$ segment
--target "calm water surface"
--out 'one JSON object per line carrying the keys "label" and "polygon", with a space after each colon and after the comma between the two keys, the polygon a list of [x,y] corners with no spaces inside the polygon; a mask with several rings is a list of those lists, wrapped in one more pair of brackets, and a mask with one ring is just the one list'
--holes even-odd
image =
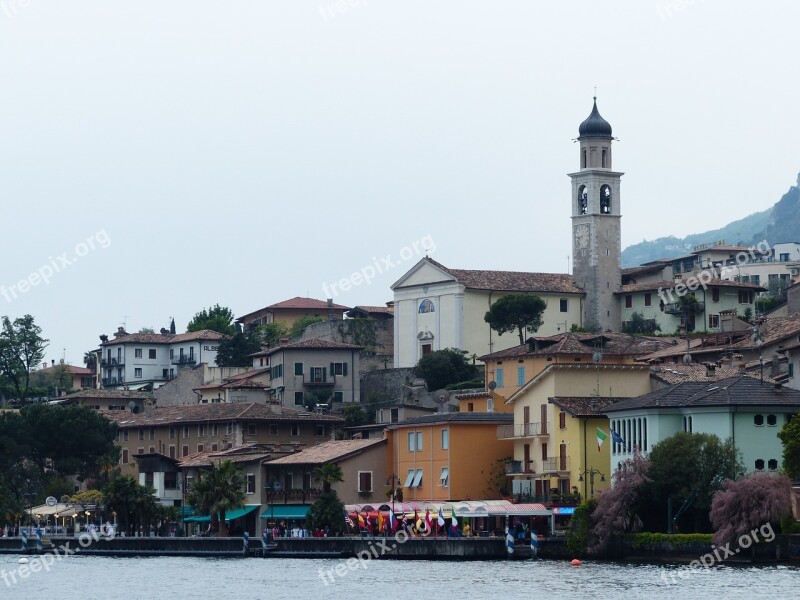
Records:
{"label": "calm water surface", "polygon": [[[9,586],[0,578],[0,599],[56,598],[62,600],[217,599],[275,599],[320,600],[324,598],[360,598],[429,600],[522,598],[573,599],[579,598],[638,599],[712,598],[718,600],[759,597],[774,600],[800,599],[800,568],[791,566],[730,567],[720,566],[684,579],[675,576],[676,584],[666,584],[681,566],[602,563],[586,563],[580,567],[572,567],[565,561],[462,562],[373,561],[340,577],[327,575],[327,586],[319,575],[343,562],[338,560],[281,559],[124,558],[73,556],[54,564],[48,572],[31,573],[27,578]],[[0,555],[0,570],[15,571],[19,568],[17,555]]]}

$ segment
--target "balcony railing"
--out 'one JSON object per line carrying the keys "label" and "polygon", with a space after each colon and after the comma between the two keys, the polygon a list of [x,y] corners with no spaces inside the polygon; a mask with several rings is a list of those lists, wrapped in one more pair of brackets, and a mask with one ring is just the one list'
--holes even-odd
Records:
{"label": "balcony railing", "polygon": [[543,423],[529,423],[501,425],[497,426],[497,439],[521,438],[543,436],[547,436],[550,428],[550,422]]}
{"label": "balcony railing", "polygon": [[553,458],[543,459],[538,462],[539,472],[544,473],[550,473],[569,472],[569,457],[551,457]]}
{"label": "balcony railing", "polygon": [[124,384],[124,377],[110,377],[108,378],[101,378],[101,382],[103,386],[110,386]]}
{"label": "balcony railing", "polygon": [[533,473],[532,469],[533,461],[509,461],[505,463],[505,473],[508,475],[522,474],[529,473]]}
{"label": "balcony railing", "polygon": [[171,358],[171,364],[178,365],[193,365],[197,362],[195,358],[192,354],[188,356],[179,356]]}
{"label": "balcony railing", "polygon": [[324,377],[309,375],[304,373],[303,380],[303,385],[312,387],[335,386],[336,382],[336,376],[334,375],[328,374]]}
{"label": "balcony railing", "polygon": [[[668,314],[676,314],[678,315],[683,314],[683,308],[680,303],[676,302],[671,303],[666,303],[664,306],[664,312]],[[697,304],[699,312],[703,312],[703,304]]]}
{"label": "balcony railing", "polygon": [[124,357],[120,357],[118,358],[105,358],[101,359],[101,366],[105,367],[109,367],[122,366],[125,364]]}

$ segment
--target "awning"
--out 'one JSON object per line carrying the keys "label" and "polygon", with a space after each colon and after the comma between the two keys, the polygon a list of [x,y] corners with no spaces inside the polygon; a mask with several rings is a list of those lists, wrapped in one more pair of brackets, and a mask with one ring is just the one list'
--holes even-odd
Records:
{"label": "awning", "polygon": [[306,505],[300,504],[296,505],[288,504],[281,504],[277,505],[270,505],[261,515],[261,519],[304,520],[306,517],[310,507],[310,505]]}
{"label": "awning", "polygon": [[[227,512],[226,513],[225,521],[228,522],[243,517],[260,508],[260,505],[249,505],[242,508]],[[185,522],[207,523],[211,521],[211,516],[192,516],[184,519]]]}

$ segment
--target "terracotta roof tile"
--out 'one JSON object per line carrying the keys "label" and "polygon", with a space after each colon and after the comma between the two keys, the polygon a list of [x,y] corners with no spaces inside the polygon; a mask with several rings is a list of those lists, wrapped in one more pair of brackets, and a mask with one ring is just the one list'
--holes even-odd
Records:
{"label": "terracotta roof tile", "polygon": [[675,347],[677,338],[666,337],[636,336],[622,333],[606,332],[602,334],[567,332],[550,336],[534,336],[528,339],[527,343],[480,357],[480,361],[497,360],[507,358],[518,358],[548,355],[585,355],[589,356],[599,350],[603,355],[636,357],[665,348]]}
{"label": "terracotta roof tile", "polygon": [[[651,366],[651,377],[667,384],[675,384],[689,381],[700,382],[711,382],[744,375],[760,379],[760,372],[743,371],[736,367],[714,365],[712,371],[704,364],[692,363],[688,365],[667,364]],[[765,375],[764,381],[773,384],[776,383],[772,378]]]}
{"label": "terracotta roof tile", "polygon": [[47,373],[53,371],[56,367],[65,368],[70,373],[74,375],[93,375],[96,373],[92,370],[87,368],[70,365],[62,364],[57,364],[55,365],[49,365],[38,370],[37,372],[43,373]]}
{"label": "terracotta roof tile", "polygon": [[374,446],[386,444],[386,439],[351,439],[330,441],[304,449],[297,453],[270,461],[269,465],[312,464],[324,464],[340,460],[354,454],[359,453]]}
{"label": "terracotta roof tile", "polygon": [[148,344],[171,344],[199,340],[218,341],[228,337],[213,330],[202,330],[200,331],[177,334],[139,333],[121,335],[100,344],[100,346],[108,346],[118,344],[131,344],[135,343]]}
{"label": "terracotta roof tile", "polygon": [[282,350],[362,350],[363,346],[313,338],[306,340],[301,340],[296,342],[290,343],[272,348],[267,351],[267,355],[271,355]]}
{"label": "terracotta roof tile", "polygon": [[[280,309],[328,309],[327,301],[301,297],[296,297],[273,304],[266,307],[261,310]],[[334,310],[349,310],[350,307],[345,306],[334,303],[332,306]]]}
{"label": "terracotta roof tile", "polygon": [[[682,283],[685,285],[686,279],[680,280],[665,280],[623,285],[616,294],[623,294],[641,291],[659,290],[660,289],[665,291],[674,289],[677,284]],[[745,289],[751,289],[754,291],[766,291],[766,289],[756,284],[740,282],[722,279],[711,279],[706,282],[706,287],[725,287]]]}
{"label": "terracotta roof tile", "polygon": [[451,269],[428,257],[426,260],[443,270],[464,284],[466,288],[486,290],[517,292],[546,292],[576,294],[583,294],[582,290],[575,285],[572,276],[567,274],[484,270]]}
{"label": "terracotta roof tile", "polygon": [[153,399],[152,392],[146,392],[123,390],[97,389],[84,389],[60,398],[61,400],[70,399]]}
{"label": "terracotta roof tile", "polygon": [[547,400],[575,417],[603,417],[605,409],[626,398],[616,397],[552,397]]}

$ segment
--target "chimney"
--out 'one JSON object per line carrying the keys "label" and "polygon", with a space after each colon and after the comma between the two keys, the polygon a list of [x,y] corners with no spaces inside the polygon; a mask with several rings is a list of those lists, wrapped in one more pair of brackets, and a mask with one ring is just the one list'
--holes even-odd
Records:
{"label": "chimney", "polygon": [[334,318],[333,301],[331,298],[327,298],[328,317],[329,322],[334,320]]}
{"label": "chimney", "polygon": [[741,373],[745,373],[746,371],[746,364],[742,363],[741,362],[738,366],[739,372]]}
{"label": "chimney", "polygon": [[715,377],[715,373],[716,365],[712,363],[707,363],[706,366],[706,376],[709,378],[713,378]]}
{"label": "chimney", "polygon": [[119,328],[118,326],[117,332],[113,335],[115,335],[115,339],[117,337],[128,335],[124,328],[125,327],[120,326]]}

